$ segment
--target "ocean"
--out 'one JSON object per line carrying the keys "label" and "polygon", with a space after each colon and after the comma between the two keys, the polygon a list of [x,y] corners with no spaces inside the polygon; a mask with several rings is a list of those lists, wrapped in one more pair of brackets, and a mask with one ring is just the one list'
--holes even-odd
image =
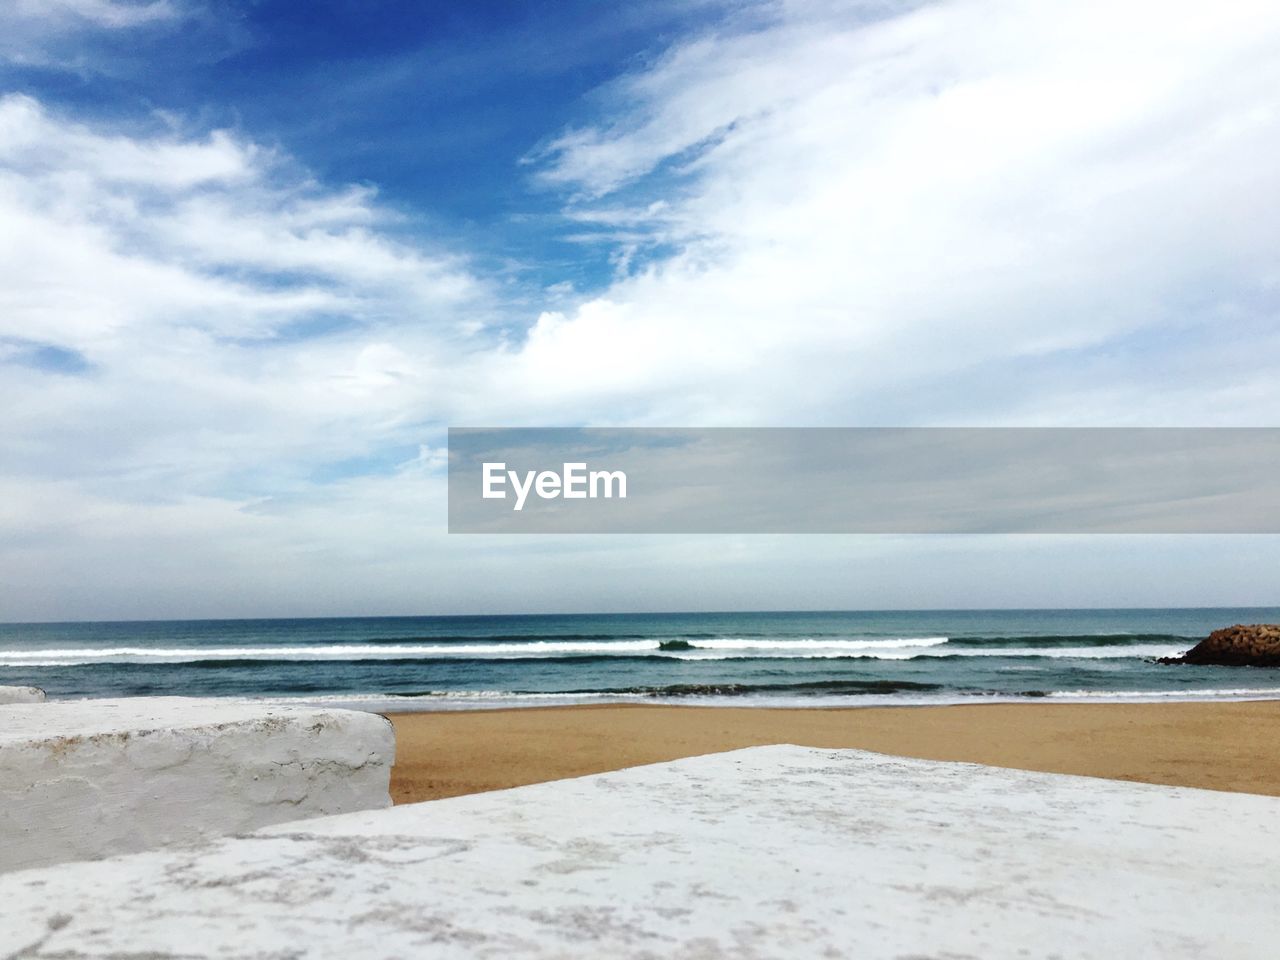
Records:
{"label": "ocean", "polygon": [[1159,665],[1153,658],[1181,653],[1213,629],[1235,623],[1279,622],[1280,608],[1232,609],[1003,610],[608,614],[103,622],[0,625],[0,684],[40,685],[51,698],[169,695],[304,699],[386,710],[449,709],[604,701],[813,706],[974,702],[1036,698],[1110,700],[1280,697],[1280,670]]}

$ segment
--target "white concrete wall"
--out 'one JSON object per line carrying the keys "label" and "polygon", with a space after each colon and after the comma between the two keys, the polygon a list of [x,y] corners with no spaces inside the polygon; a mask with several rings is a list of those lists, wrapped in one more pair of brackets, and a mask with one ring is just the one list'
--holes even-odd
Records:
{"label": "white concrete wall", "polygon": [[67,956],[388,958],[853,958],[1273,958],[1280,939],[1280,799],[894,758],[862,752],[766,747],[469,797],[290,824],[206,845],[0,876],[0,955]]}
{"label": "white concrete wall", "polygon": [[45,693],[41,688],[30,686],[0,686],[0,705],[43,702],[45,698]]}
{"label": "white concrete wall", "polygon": [[284,821],[386,806],[395,739],[388,721],[376,715],[351,711],[181,698],[138,698],[55,702],[0,707],[0,871],[114,855],[253,829]]}

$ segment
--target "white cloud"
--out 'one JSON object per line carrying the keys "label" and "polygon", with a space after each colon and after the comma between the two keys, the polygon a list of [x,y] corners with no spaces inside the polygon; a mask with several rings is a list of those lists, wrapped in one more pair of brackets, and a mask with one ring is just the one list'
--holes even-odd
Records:
{"label": "white cloud", "polygon": [[12,415],[1,426],[8,472],[48,478],[114,473],[139,477],[137,494],[154,498],[160,478],[206,493],[227,486],[230,473],[258,492],[327,461],[376,454],[386,445],[416,445],[420,437],[403,425],[441,415],[431,398],[448,394],[448,364],[493,308],[484,287],[457,256],[393,240],[395,219],[368,189],[326,189],[281,157],[224,131],[192,139],[168,132],[129,138],[57,117],[28,97],[0,99],[0,338],[10,357],[43,347],[81,358],[86,374],[66,377],[9,363],[0,382],[0,401]]}
{"label": "white cloud", "polygon": [[[236,131],[112,130],[18,95],[0,99],[0,575],[0,616],[280,613],[622,607],[642,593],[647,607],[895,605],[932,577],[935,603],[1114,602],[1140,548],[1111,548],[1075,597],[1053,594],[1060,562],[1088,572],[1090,547],[919,546],[920,541],[647,540],[555,542],[445,538],[438,443],[440,424],[1274,423],[1280,411],[1280,277],[1274,257],[1280,246],[1280,11],[1266,3],[968,2],[894,6],[794,1],[754,6],[720,32],[686,40],[602,92],[605,116],[550,141],[537,175],[574,198],[566,212],[583,234],[613,243],[622,275],[589,297],[556,284],[544,311],[505,301],[461,252],[420,240],[369,188],[318,183],[292,159]],[[1273,545],[1261,539],[1157,554],[1180,599],[1259,602]],[[101,3],[74,4],[77,20],[125,30],[178,7]],[[1229,570],[1198,593],[1187,589],[1210,560]],[[1129,602],[1163,602],[1157,583]],[[850,564],[869,579],[848,587]]]}
{"label": "white cloud", "polygon": [[[960,2],[933,4],[868,23],[866,7],[799,0],[777,5],[773,23],[690,40],[612,87],[604,123],[570,131],[550,144],[544,180],[579,192],[576,213],[586,223],[616,224],[680,252],[638,271],[574,312],[545,318],[511,368],[530,390],[582,404],[608,380],[628,392],[650,383],[683,399],[651,408],[653,416],[684,422],[1147,422],[1272,422],[1280,408],[1274,361],[1280,291],[1273,253],[1280,243],[1280,113],[1280,10],[1268,3]],[[1038,370],[1057,382],[1061,357],[1074,358],[1076,399],[1046,395],[1026,374]],[[1180,383],[1167,375],[1201,353],[1211,332],[1216,362]],[[1143,339],[1150,341],[1121,364],[1090,361]],[[592,369],[585,386],[565,371]]]}
{"label": "white cloud", "polygon": [[10,0],[6,17],[12,20],[41,20],[58,24],[68,24],[78,21],[100,27],[115,29],[128,28],[157,21],[173,19],[181,15],[182,5],[171,0]]}
{"label": "white cloud", "polygon": [[76,41],[102,33],[119,34],[150,28],[167,28],[187,18],[191,13],[189,0],[7,0],[0,8],[0,60],[22,65],[55,66],[65,69],[85,69],[86,60],[83,50],[76,47]]}

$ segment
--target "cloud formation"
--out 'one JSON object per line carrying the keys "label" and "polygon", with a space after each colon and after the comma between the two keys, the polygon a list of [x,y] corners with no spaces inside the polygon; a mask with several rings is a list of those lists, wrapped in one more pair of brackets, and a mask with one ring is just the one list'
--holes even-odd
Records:
{"label": "cloud formation", "polygon": [[11,360],[0,388],[10,409],[25,413],[4,428],[19,452],[8,460],[9,470],[76,470],[65,449],[94,450],[96,468],[153,470],[159,458],[177,470],[221,461],[226,469],[249,469],[277,458],[305,470],[313,457],[355,458],[386,438],[394,423],[417,420],[440,349],[487,315],[483,289],[459,257],[395,240],[393,217],[367,188],[329,189],[311,181],[285,158],[221,130],[197,138],[162,131],[139,137],[108,133],[54,115],[27,97],[0,99],[0,297],[0,357]]}
{"label": "cloud formation", "polygon": [[611,85],[602,122],[567,132],[549,144],[543,180],[578,192],[576,215],[610,239],[619,228],[660,252],[575,312],[545,315],[530,336],[524,371],[563,373],[606,355],[614,383],[661,384],[690,398],[679,418],[709,423],[864,422],[1270,423],[1279,407],[1274,357],[1280,184],[1280,120],[1273,91],[1280,87],[1280,12],[1265,3],[1005,3],[936,3],[870,22],[856,4],[779,3],[772,22],[679,43],[650,67]]}
{"label": "cloud formation", "polygon": [[84,57],[74,44],[99,32],[118,33],[149,28],[168,28],[191,15],[191,5],[185,0],[9,0],[0,10],[0,61],[30,66],[50,66],[79,69],[84,67]]}
{"label": "cloud formation", "polygon": [[183,13],[183,4],[174,0],[13,0],[7,7],[4,21],[10,24],[29,23],[33,30],[49,33],[85,26],[93,26],[111,29],[124,29],[165,20],[178,19]]}
{"label": "cloud formation", "polygon": [[[903,548],[898,541],[809,541],[804,549],[762,542],[481,543],[445,538],[439,448],[444,425],[875,425],[879,424],[1274,425],[1280,409],[1280,277],[1273,252],[1280,248],[1280,11],[1267,2],[973,2],[858,4],[792,0],[752,5],[711,31],[683,38],[597,92],[595,117],[548,137],[521,172],[535,189],[563,194],[566,230],[611,252],[618,275],[600,290],[530,290],[479,267],[462,244],[381,200],[373,186],[322,182],[262,132],[201,127],[193,117],[141,113],[124,125],[16,93],[0,100],[0,578],[13,586],[0,617],[215,612],[225,596],[227,613],[303,612],[323,594],[326,612],[484,608],[626,606],[615,580],[639,575],[660,606],[730,606],[783,574],[794,581],[776,605],[864,606],[819,570],[852,557],[889,557],[905,577],[956,569],[958,547]],[[38,58],[86,31],[148,30],[187,14],[182,4],[68,0],[55,6],[17,3],[0,15],[0,57]],[[1023,545],[1033,565],[978,603],[1054,601],[1026,591],[1056,555]],[[1160,561],[1185,586],[1205,560],[1200,546]],[[1258,580],[1252,560],[1222,602],[1244,602]],[[715,571],[692,597],[688,571]],[[1004,560],[974,557],[971,569],[1003,570]],[[512,585],[535,556],[541,572]],[[1084,600],[1108,598],[1103,577]],[[1106,549],[1121,570],[1132,553]]]}

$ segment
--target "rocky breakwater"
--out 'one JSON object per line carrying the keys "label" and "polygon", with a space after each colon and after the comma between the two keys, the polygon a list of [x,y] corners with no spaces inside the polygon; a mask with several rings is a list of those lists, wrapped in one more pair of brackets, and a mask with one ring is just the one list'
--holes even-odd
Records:
{"label": "rocky breakwater", "polygon": [[1280,625],[1270,624],[1236,625],[1215,631],[1182,656],[1159,658],[1160,663],[1181,664],[1280,667]]}

